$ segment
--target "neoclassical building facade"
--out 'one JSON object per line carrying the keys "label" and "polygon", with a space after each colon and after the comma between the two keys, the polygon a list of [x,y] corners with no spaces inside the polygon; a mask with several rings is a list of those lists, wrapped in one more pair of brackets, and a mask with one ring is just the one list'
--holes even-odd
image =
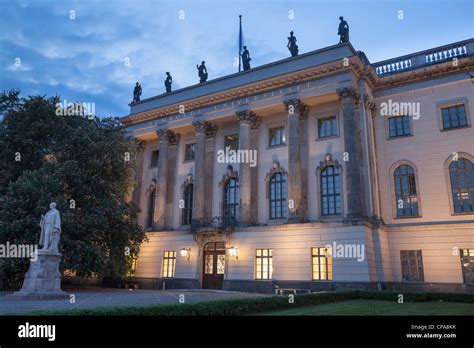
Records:
{"label": "neoclassical building facade", "polygon": [[276,287],[301,290],[380,289],[474,291],[474,131],[472,127],[474,102],[474,39],[463,41],[372,64],[363,52],[354,50],[350,43],[334,45],[133,103],[129,115],[122,118],[129,135],[142,141],[143,151],[137,159],[136,187],[132,198],[141,208],[139,223],[146,229],[149,240],[142,244],[134,275],[142,287],[165,288],[206,288],[273,293]]}

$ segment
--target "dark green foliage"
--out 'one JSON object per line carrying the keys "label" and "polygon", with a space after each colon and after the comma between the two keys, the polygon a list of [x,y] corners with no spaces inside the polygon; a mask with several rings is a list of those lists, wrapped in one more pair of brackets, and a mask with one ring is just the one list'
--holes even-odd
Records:
{"label": "dark green foliage", "polygon": [[[20,99],[18,94],[13,91],[0,95],[0,111],[5,114],[0,127],[0,244],[37,244],[39,240],[39,216],[48,210],[50,202],[55,201],[62,218],[62,230],[60,250],[63,255],[61,267],[83,276],[95,274],[107,276],[119,276],[127,273],[131,258],[137,255],[139,247],[145,236],[142,230],[135,220],[139,211],[137,206],[125,200],[133,188],[134,158],[140,149],[135,140],[125,138],[123,128],[116,119],[89,119],[83,116],[56,116],[56,105],[59,101],[58,97],[48,98],[37,96]],[[20,279],[28,267],[29,261],[25,259],[2,259],[0,263],[0,285],[18,287]],[[130,256],[125,256],[125,248],[130,248]],[[14,160],[19,153],[21,161]],[[131,161],[125,160],[128,152]]]}

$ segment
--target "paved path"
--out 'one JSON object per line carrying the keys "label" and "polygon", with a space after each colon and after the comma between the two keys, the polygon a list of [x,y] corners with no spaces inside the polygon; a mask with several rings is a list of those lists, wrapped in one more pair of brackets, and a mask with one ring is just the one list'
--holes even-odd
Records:
{"label": "paved path", "polygon": [[70,299],[50,300],[21,300],[13,299],[7,295],[13,292],[0,291],[0,315],[25,313],[38,310],[54,310],[75,309],[94,308],[108,306],[140,306],[154,304],[171,304],[178,303],[180,294],[184,294],[185,303],[233,298],[240,298],[264,296],[267,295],[236,292],[204,290],[137,290],[115,289],[91,288],[87,290],[83,289],[72,289],[64,290],[69,294],[75,294],[75,303],[70,303]]}

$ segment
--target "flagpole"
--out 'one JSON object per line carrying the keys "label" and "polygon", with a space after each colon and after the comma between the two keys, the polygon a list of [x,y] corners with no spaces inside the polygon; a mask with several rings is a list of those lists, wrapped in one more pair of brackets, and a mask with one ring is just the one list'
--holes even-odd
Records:
{"label": "flagpole", "polygon": [[241,60],[242,42],[242,15],[239,15],[239,52],[238,56],[239,60],[239,73],[241,70]]}

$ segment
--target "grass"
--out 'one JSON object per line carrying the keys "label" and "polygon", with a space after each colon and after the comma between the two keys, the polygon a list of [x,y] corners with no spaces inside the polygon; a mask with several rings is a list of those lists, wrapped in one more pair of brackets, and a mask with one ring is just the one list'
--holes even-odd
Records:
{"label": "grass", "polygon": [[253,314],[253,315],[276,316],[315,316],[338,315],[353,315],[357,316],[372,315],[403,315],[401,316],[413,315],[474,315],[474,304],[447,302],[407,302],[400,304],[398,302],[378,300],[350,300],[346,301],[338,302],[287,309]]}

